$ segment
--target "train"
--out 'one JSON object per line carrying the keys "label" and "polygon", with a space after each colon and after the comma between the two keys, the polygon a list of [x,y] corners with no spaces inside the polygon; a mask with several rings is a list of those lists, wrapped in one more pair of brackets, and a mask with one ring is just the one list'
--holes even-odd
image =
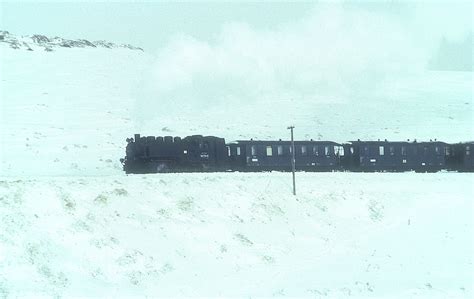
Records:
{"label": "train", "polygon": [[166,173],[171,172],[220,172],[231,171],[250,172],[273,171],[292,171],[293,148],[294,150],[295,171],[322,172],[347,171],[352,172],[436,172],[441,171],[474,172],[474,160],[472,150],[474,146],[474,141],[457,143],[453,144],[436,140],[424,141],[390,141],[386,140],[368,141],[358,140],[341,143],[331,141],[309,140],[292,142],[285,140],[239,140],[232,142],[226,142],[224,138],[213,136],[194,135],[185,137],[161,136],[142,136],[136,133],[134,137],[126,139],[125,157],[120,160],[126,174]]}

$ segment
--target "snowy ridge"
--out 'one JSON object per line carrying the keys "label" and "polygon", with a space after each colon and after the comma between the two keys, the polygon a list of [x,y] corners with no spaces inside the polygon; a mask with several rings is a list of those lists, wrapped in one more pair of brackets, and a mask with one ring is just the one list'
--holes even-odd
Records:
{"label": "snowy ridge", "polygon": [[17,36],[10,33],[8,31],[0,30],[0,43],[8,44],[12,49],[23,49],[31,51],[42,49],[49,52],[56,48],[62,47],[63,48],[95,48],[99,47],[112,49],[113,48],[127,48],[127,49],[143,51],[142,48],[133,46],[129,44],[117,44],[103,40],[95,41],[89,41],[85,39],[80,39],[72,40],[59,37],[49,37],[37,34],[30,36]]}

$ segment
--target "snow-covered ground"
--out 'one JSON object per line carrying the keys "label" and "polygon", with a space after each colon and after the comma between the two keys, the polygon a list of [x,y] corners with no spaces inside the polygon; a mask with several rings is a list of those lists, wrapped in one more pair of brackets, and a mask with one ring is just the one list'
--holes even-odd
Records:
{"label": "snow-covered ground", "polygon": [[3,179],[0,183],[0,294],[15,296],[28,295],[110,297],[141,296],[278,296],[329,298],[473,298],[472,281],[473,224],[472,219],[473,177],[468,174],[447,173],[429,174],[360,174],[342,173],[298,174],[298,196],[291,196],[291,176],[283,173],[248,174],[236,173],[217,174],[174,174],[164,175],[20,179]]}
{"label": "snow-covered ground", "polygon": [[473,119],[472,73],[424,71],[390,77],[371,89],[348,96],[305,98],[280,97],[238,101],[229,99],[221,102],[171,103],[155,97],[150,88],[155,59],[150,53],[121,48],[55,48],[52,52],[17,50],[0,44],[0,296],[85,296],[89,297],[166,296],[276,296],[346,298],[472,298],[473,240],[472,205],[474,178],[471,174],[446,173],[424,174],[297,173],[298,197],[291,196],[291,177],[284,173],[260,173],[180,174],[125,176],[118,161],[124,154],[125,139],[136,133],[147,135],[218,135],[229,140],[247,138],[286,138],[288,123],[296,124],[296,139],[316,139],[340,141],[355,139],[436,139],[451,142],[474,140]]}

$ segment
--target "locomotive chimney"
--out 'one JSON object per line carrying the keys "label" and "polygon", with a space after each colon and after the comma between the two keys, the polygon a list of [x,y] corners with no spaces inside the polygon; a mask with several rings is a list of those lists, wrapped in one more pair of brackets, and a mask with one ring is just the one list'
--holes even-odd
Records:
{"label": "locomotive chimney", "polygon": [[135,142],[138,142],[140,139],[140,134],[136,134],[134,135],[135,137]]}

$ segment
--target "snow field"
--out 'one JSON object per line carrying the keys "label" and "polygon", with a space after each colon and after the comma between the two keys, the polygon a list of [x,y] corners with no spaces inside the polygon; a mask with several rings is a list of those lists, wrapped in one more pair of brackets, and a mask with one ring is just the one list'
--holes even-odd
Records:
{"label": "snow field", "polygon": [[9,296],[173,296],[287,296],[326,298],[468,298],[472,296],[472,219],[473,177],[469,174],[446,173],[422,174],[297,173],[297,197],[291,196],[291,175],[286,173],[222,173],[218,174],[169,174],[165,175],[19,179],[3,178],[0,182],[0,278],[0,293]]}

